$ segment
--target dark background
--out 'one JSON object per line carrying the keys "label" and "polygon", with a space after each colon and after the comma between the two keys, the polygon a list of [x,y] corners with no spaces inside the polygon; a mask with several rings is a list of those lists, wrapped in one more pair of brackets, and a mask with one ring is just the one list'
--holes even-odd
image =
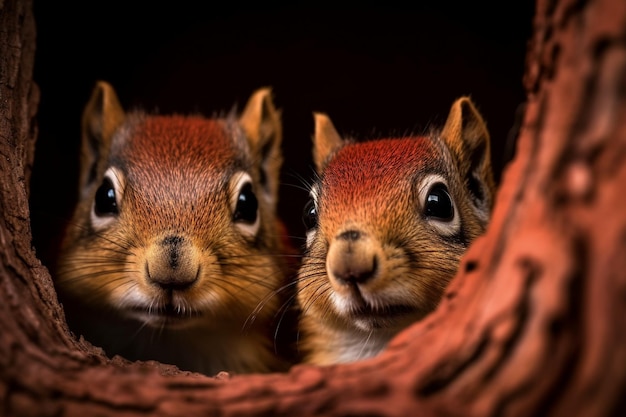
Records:
{"label": "dark background", "polygon": [[285,155],[279,212],[295,237],[305,236],[300,215],[308,194],[300,188],[312,175],[311,157],[312,111],[327,112],[340,133],[361,139],[417,132],[442,124],[455,97],[470,94],[486,120],[492,136],[492,155],[497,180],[510,156],[510,132],[515,122],[515,112],[525,98],[522,85],[526,48],[531,33],[534,2],[529,0],[510,2],[425,2],[419,6],[401,7],[385,1],[382,6],[369,3],[349,8],[330,7],[321,2],[303,2],[253,9],[237,4],[216,7],[207,2],[86,1],[78,4],[36,0],[34,9],[38,35],[34,78],[42,93],[38,115],[39,129],[31,198],[34,243],[45,262],[49,245],[54,246],[75,199],[81,112],[97,79],[111,81],[124,107],[139,106],[150,111],[187,113],[198,111],[206,115],[244,105],[252,92],[262,86],[272,86],[276,105],[282,109],[284,128],[283,148]]}

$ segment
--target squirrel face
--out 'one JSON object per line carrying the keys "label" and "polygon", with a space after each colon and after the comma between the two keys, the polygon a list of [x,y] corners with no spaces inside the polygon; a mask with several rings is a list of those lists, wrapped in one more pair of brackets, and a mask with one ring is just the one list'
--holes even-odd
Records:
{"label": "squirrel face", "polygon": [[381,139],[357,143],[340,138],[329,118],[322,114],[315,114],[314,157],[319,179],[311,186],[311,199],[305,208],[303,220],[308,229],[305,257],[299,273],[298,298],[302,310],[301,343],[307,362],[321,364],[348,362],[376,355],[396,333],[435,309],[448,283],[456,272],[460,259],[470,242],[485,230],[493,200],[494,187],[489,156],[489,136],[482,118],[468,98],[461,98],[454,103],[444,130],[428,136]]}
{"label": "squirrel face", "polygon": [[[272,242],[264,239],[273,220],[269,217],[267,197],[243,145],[245,140],[244,132],[222,121],[180,116],[140,116],[132,116],[112,139],[109,162],[97,188],[93,187],[85,204],[84,229],[73,237],[60,276],[60,285],[83,285],[90,295],[111,305],[124,315],[138,319],[149,325],[189,325],[206,315],[218,318],[226,311],[233,316],[250,314],[267,291],[267,285],[281,275],[276,265],[263,259],[261,254],[276,250]],[[110,266],[86,261],[89,257],[109,260]],[[83,275],[90,267],[97,268],[91,274]],[[98,279],[85,279],[92,274],[98,275]],[[261,274],[258,280],[246,278]],[[74,269],[80,263],[82,269]]]}
{"label": "squirrel face", "polygon": [[[213,345],[225,345],[216,364],[189,368],[206,372],[231,371],[263,371],[269,368],[271,338],[265,339],[278,304],[274,291],[283,284],[285,272],[280,255],[284,253],[274,212],[277,198],[281,132],[279,115],[272,103],[269,89],[260,89],[252,95],[241,116],[230,115],[223,118],[171,115],[165,116],[123,112],[110,84],[99,82],[84,113],[80,189],[80,199],[64,240],[55,280],[60,293],[71,301],[137,324],[136,328],[151,327],[159,331],[192,329],[197,340],[205,339],[212,345],[199,347],[205,357],[198,361],[204,363],[216,352]],[[178,363],[179,358],[192,354],[182,345],[179,352],[156,352],[152,358],[131,352],[130,359],[155,359]],[[82,331],[102,345],[110,345],[84,317],[78,317]],[[247,363],[240,357],[225,360],[226,355],[255,356]],[[201,334],[214,334],[212,341]]]}

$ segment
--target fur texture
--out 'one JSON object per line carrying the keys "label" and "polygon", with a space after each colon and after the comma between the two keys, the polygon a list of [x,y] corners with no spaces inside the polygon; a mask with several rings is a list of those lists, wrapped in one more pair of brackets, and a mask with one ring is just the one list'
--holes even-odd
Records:
{"label": "fur texture", "polygon": [[191,115],[151,115],[138,111],[127,113],[122,110],[113,88],[105,82],[98,82],[84,112],[79,202],[65,236],[55,280],[71,329],[105,350],[111,356],[118,354],[132,360],[155,360],[176,365],[181,369],[213,375],[221,371],[238,373],[286,370],[287,363],[275,353],[273,341],[278,310],[282,302],[276,297],[288,274],[282,226],[275,216],[279,174],[282,161],[280,143],[282,138],[280,115],[272,103],[270,90],[266,88],[254,92],[240,116],[234,113],[222,118],[207,118]]}
{"label": "fur texture", "polygon": [[374,356],[380,352],[394,335],[436,308],[447,285],[456,272],[461,257],[472,240],[485,231],[490,214],[495,190],[490,163],[489,136],[485,123],[469,98],[463,97],[454,102],[444,129],[429,135],[371,140],[359,143],[341,138],[326,115],[316,113],[313,153],[319,179],[311,186],[311,200],[305,209],[304,220],[308,227],[305,257],[299,273],[297,295],[302,314],[300,324],[300,347],[306,362],[321,365],[349,362]]}

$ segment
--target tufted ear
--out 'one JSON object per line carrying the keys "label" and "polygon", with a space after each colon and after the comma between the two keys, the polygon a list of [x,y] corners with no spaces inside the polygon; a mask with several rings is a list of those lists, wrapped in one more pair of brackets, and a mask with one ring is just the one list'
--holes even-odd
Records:
{"label": "tufted ear", "polygon": [[469,97],[461,97],[452,104],[447,120],[442,131],[441,135],[451,152],[461,176],[470,191],[474,205],[483,217],[488,216],[493,204],[495,191],[495,184],[492,171],[490,149],[490,136],[485,123],[482,117]]}
{"label": "tufted ear", "polygon": [[282,135],[282,125],[280,111],[275,108],[272,97],[272,92],[269,87],[257,89],[250,97],[238,121],[244,129],[252,154],[253,160],[259,164],[261,182],[265,190],[266,199],[274,206],[277,202],[281,168],[283,160],[281,147]]}
{"label": "tufted ear", "polygon": [[113,87],[105,81],[97,81],[90,98],[84,109],[82,117],[82,136],[80,166],[80,181],[79,185],[81,194],[84,195],[99,175],[104,171],[114,131],[124,122],[125,115]]}
{"label": "tufted ear", "polygon": [[321,173],[329,157],[344,144],[344,140],[339,135],[330,119],[326,114],[320,113],[314,113],[315,131],[313,138],[313,156],[315,165],[318,172]]}

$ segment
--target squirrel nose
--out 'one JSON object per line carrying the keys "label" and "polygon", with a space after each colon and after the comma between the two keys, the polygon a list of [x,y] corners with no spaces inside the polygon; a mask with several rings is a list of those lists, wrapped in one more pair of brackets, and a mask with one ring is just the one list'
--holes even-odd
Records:
{"label": "squirrel nose", "polygon": [[345,284],[363,284],[375,277],[378,269],[378,260],[370,239],[359,231],[349,230],[338,235],[336,240],[330,246],[327,258],[327,269],[332,277],[333,277],[339,282]]}
{"label": "squirrel nose", "polygon": [[151,248],[148,252],[146,267],[146,272],[149,280],[164,289],[169,290],[183,290],[191,286],[198,279],[199,273],[199,263],[194,249],[190,243],[182,237],[178,236],[168,236]]}
{"label": "squirrel nose", "polygon": [[361,284],[365,283],[374,277],[377,269],[377,258],[373,256],[368,257],[347,255],[344,260],[334,267],[332,273],[338,280],[348,284]]}

